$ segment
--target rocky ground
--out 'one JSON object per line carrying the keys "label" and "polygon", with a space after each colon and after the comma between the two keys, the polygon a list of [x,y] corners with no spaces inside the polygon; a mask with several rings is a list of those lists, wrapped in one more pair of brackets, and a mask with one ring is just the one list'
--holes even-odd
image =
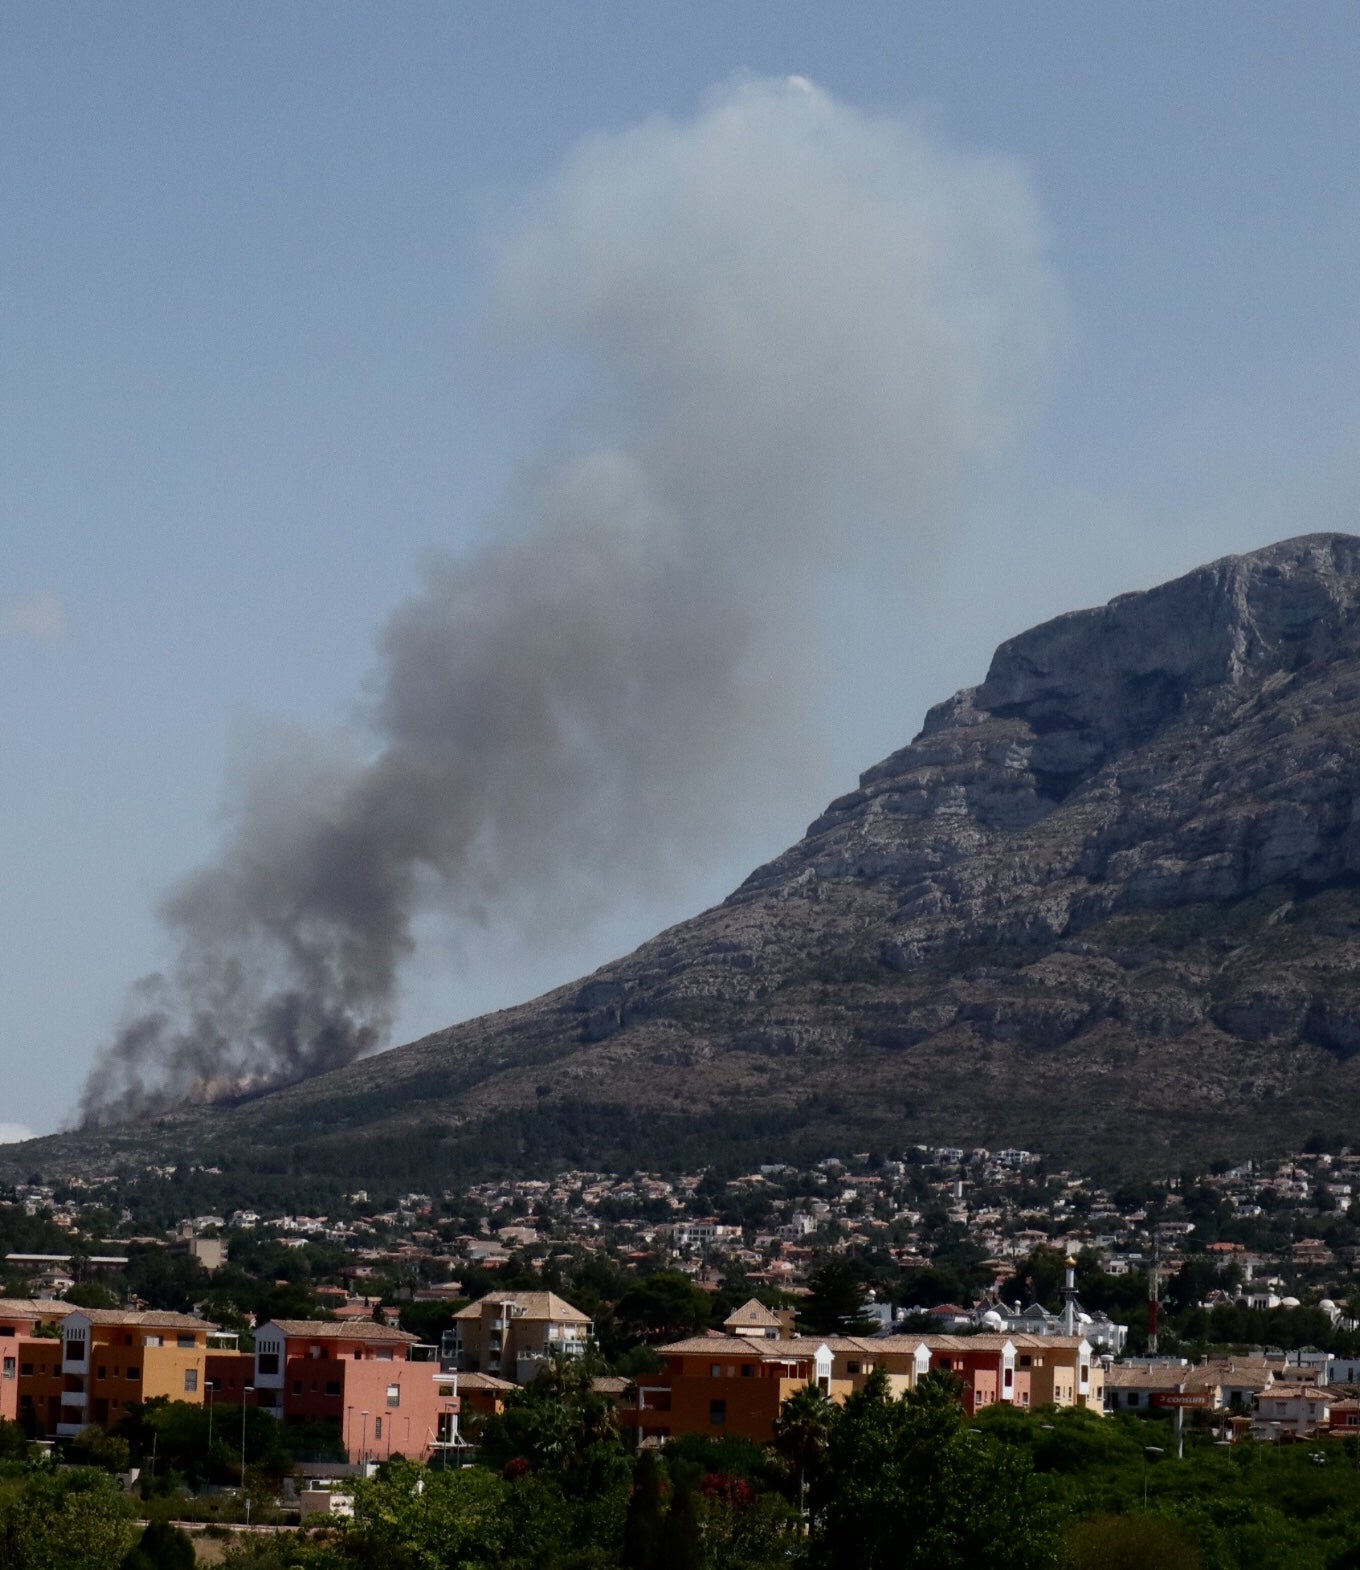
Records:
{"label": "rocky ground", "polygon": [[1360,1135],[1360,822],[1360,539],[1317,534],[1212,564],[1160,588],[1056,619],[1000,646],[984,683],[934,708],[915,742],[864,773],[858,790],[831,804],[798,845],[755,873],[726,901],[569,988],[235,1108],[192,1109],[141,1127],[37,1142],[10,1153],[19,1165],[91,1170],[167,1148],[279,1150],[307,1166],[402,1142],[456,1168],[492,1161],[496,1148],[533,1162],[535,1130],[588,1142],[616,1116],[620,1127],[747,1131],[752,1147],[794,1141],[1020,1144],[1116,1166],[1165,1168],[1169,1151],[1230,1158],[1285,1149],[1316,1129]]}

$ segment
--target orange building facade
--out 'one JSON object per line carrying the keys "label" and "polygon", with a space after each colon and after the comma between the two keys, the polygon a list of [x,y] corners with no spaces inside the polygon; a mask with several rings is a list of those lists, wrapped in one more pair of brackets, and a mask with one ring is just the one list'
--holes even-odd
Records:
{"label": "orange building facade", "polygon": [[764,1443],[771,1441],[782,1404],[804,1386],[815,1383],[834,1400],[842,1400],[854,1388],[849,1379],[833,1377],[834,1356],[827,1342],[806,1338],[791,1340],[759,1339],[740,1336],[693,1337],[658,1349],[666,1365],[660,1373],[639,1379],[637,1409],[631,1415],[639,1443],[660,1443],[674,1435],[698,1433],[719,1437],[729,1433]]}
{"label": "orange building facade", "polygon": [[1025,1408],[1050,1404],[1103,1410],[1103,1370],[1083,1338],[1022,1335],[845,1337],[769,1339],[711,1334],[657,1348],[665,1368],[638,1381],[637,1408],[628,1415],[640,1443],[658,1443],[679,1434],[734,1435],[768,1444],[784,1400],[812,1383],[838,1404],[881,1369],[894,1397],[914,1388],[928,1371],[946,1371],[959,1380],[961,1405],[970,1417],[1001,1401]]}
{"label": "orange building facade", "polygon": [[30,1374],[21,1366],[21,1412],[39,1434],[70,1438],[92,1423],[107,1427],[118,1423],[128,1402],[158,1398],[202,1404],[205,1387],[209,1334],[216,1327],[191,1316],[164,1312],[80,1309],[67,1312],[60,1323],[60,1339],[34,1343]]}

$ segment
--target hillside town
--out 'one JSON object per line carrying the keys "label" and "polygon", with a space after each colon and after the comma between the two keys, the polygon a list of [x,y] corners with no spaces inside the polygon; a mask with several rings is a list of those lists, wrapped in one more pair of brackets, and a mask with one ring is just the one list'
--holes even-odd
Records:
{"label": "hillside town", "polygon": [[[807,1383],[840,1401],[879,1368],[902,1390],[933,1369],[955,1373],[969,1415],[993,1401],[1186,1415],[1231,1440],[1360,1433],[1360,1341],[1350,1309],[1360,1262],[1360,1230],[1349,1217],[1360,1154],[1312,1149],[1284,1160],[1110,1188],[1028,1151],[914,1147],[886,1157],[870,1152],[727,1175],[575,1172],[481,1184],[456,1194],[349,1195],[326,1216],[244,1209],[178,1216],[161,1232],[142,1231],[141,1219],[182,1188],[221,1177],[210,1170],[148,1172],[140,1183],[23,1184],[0,1199],[2,1236],[42,1244],[4,1250],[0,1414],[40,1438],[68,1442],[147,1400],[256,1405],[284,1421],[330,1424],[351,1467],[392,1455],[455,1455],[474,1444],[477,1423],[557,1357],[592,1352],[625,1429],[640,1443],[717,1429],[768,1443],[782,1402]],[[674,1299],[660,1315],[637,1309],[657,1281]]]}

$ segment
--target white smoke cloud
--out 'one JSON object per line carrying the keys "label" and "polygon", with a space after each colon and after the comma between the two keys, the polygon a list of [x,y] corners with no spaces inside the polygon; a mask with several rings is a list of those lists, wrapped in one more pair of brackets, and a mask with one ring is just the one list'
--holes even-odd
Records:
{"label": "white smoke cloud", "polygon": [[383,632],[370,734],[341,745],[308,737],[276,739],[236,793],[221,858],[188,878],[163,908],[178,954],[170,973],[141,983],[128,1024],[90,1077],[84,1113],[103,1118],[181,1097],[286,1080],[345,1062],[383,1042],[413,919],[432,901],[469,919],[542,932],[651,885],[694,856],[712,854],[747,813],[798,784],[827,577],[909,578],[959,523],[972,488],[1036,413],[1058,307],[1036,200],[1016,164],[952,150],[902,122],[863,116],[798,78],[728,86],[689,122],[661,120],[585,143],[503,228],[496,245],[490,326],[507,354],[564,353],[581,368],[582,405],[553,443],[565,456],[527,463],[480,551],[439,561]]}

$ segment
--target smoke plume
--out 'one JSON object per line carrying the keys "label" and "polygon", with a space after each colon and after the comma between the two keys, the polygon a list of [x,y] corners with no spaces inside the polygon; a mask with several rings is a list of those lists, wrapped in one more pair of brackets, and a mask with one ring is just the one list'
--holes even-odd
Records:
{"label": "smoke plume", "polygon": [[525,465],[480,549],[430,565],[421,590],[385,626],[366,727],[346,737],[275,734],[233,791],[220,855],[169,893],[162,910],[175,960],[135,989],[127,1021],[90,1074],[81,1111],[102,1122],[179,1100],[277,1084],[341,1065],[384,1044],[415,918],[433,907],[518,930],[586,919],[607,895],[639,891],[709,847],[731,803],[774,798],[792,774],[816,679],[819,599],[829,576],[905,574],[949,533],[973,478],[1003,452],[1036,408],[1056,306],[1038,212],[1022,172],[1007,162],[954,151],[900,121],[868,118],[798,80],[745,80],[718,93],[691,122],[657,121],[587,142],[505,227],[494,248],[488,327],[501,348],[564,355],[578,369],[579,405],[549,454]]}

